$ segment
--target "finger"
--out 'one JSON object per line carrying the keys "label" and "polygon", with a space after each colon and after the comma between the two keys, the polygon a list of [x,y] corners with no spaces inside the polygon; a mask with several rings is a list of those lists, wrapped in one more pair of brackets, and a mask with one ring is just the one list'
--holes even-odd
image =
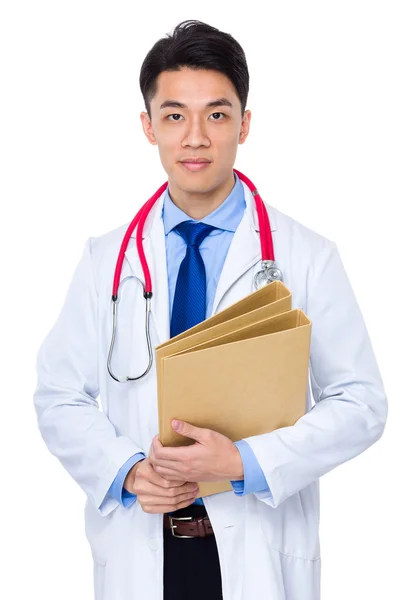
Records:
{"label": "finger", "polygon": [[167,480],[176,481],[185,481],[185,475],[182,473],[169,469],[160,466],[156,466],[158,467],[155,467],[156,471],[159,475]]}
{"label": "finger", "polygon": [[135,492],[134,493],[138,496],[146,494],[149,495],[153,495],[167,498],[176,496],[181,494],[188,493],[193,493],[198,487],[197,483],[191,482],[175,482],[178,484],[170,487],[167,482],[166,487],[159,486],[155,484],[150,481],[143,481],[137,483],[134,488]]}
{"label": "finger", "polygon": [[154,467],[160,466],[170,470],[178,471],[179,472],[182,465],[184,464],[180,462],[182,461],[177,461],[159,458],[153,458],[155,459],[150,459]]}
{"label": "finger", "polygon": [[173,429],[178,433],[183,436],[188,437],[198,442],[204,442],[208,434],[208,429],[204,428],[200,428],[193,425],[189,423],[184,421],[172,420],[171,424]]}
{"label": "finger", "polygon": [[194,444],[173,447],[169,446],[163,446],[156,436],[153,441],[150,447],[150,451],[154,459],[155,460],[159,460],[182,461],[189,457],[191,452],[190,446],[194,446]]}
{"label": "finger", "polygon": [[188,507],[194,503],[194,498],[180,503],[174,506],[166,504],[158,505],[150,505],[142,506],[144,512],[159,514],[169,513],[179,509]]}
{"label": "finger", "polygon": [[157,458],[155,452],[154,446],[152,444],[150,447],[149,456],[148,456],[151,462],[155,461]]}
{"label": "finger", "polygon": [[157,496],[169,498],[176,497],[186,493],[190,494],[197,493],[198,489],[199,489],[197,484],[188,482],[189,483],[182,483],[178,486],[175,486],[166,488],[162,488],[158,486],[149,488],[145,488],[147,492]]}
{"label": "finger", "polygon": [[171,477],[163,477],[160,473],[156,471],[154,467],[150,467],[152,472],[147,479],[149,481],[162,488],[178,487],[186,483],[185,475],[176,476],[175,478]]}
{"label": "finger", "polygon": [[182,502],[190,500],[194,500],[196,497],[196,492],[193,493],[189,492],[184,493],[171,497],[164,498],[160,496],[145,494],[141,495],[140,502],[144,505],[161,505],[165,504],[172,507],[171,511]]}
{"label": "finger", "polygon": [[178,462],[183,461],[189,456],[188,447],[184,446],[183,447],[168,447],[154,448],[152,456],[153,460],[166,460],[174,462]]}
{"label": "finger", "polygon": [[156,459],[158,458],[157,453],[159,454],[164,448],[164,447],[159,440],[158,435],[153,438],[153,439],[152,443],[150,447],[150,453],[152,458]]}
{"label": "finger", "polygon": [[160,448],[164,447],[160,441],[159,439],[159,435],[158,434],[153,438],[152,443],[152,445],[155,447]]}

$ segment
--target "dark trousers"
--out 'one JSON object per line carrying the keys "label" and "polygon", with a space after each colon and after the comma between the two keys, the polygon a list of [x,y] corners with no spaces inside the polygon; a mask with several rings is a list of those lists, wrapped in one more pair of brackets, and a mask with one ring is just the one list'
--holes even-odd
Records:
{"label": "dark trousers", "polygon": [[[174,537],[170,529],[164,529],[164,600],[222,600],[221,577],[218,553],[215,535],[211,535],[204,538],[198,538],[183,539]],[[179,510],[172,516],[202,516],[206,514],[205,506],[193,505]]]}

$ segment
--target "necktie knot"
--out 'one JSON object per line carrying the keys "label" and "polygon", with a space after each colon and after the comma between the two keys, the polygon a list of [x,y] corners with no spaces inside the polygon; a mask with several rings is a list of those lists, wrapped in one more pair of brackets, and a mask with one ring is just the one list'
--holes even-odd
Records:
{"label": "necktie knot", "polygon": [[187,245],[188,246],[195,246],[199,248],[200,245],[207,236],[213,230],[217,228],[214,226],[199,222],[185,221],[187,222],[180,223],[175,229],[183,238]]}

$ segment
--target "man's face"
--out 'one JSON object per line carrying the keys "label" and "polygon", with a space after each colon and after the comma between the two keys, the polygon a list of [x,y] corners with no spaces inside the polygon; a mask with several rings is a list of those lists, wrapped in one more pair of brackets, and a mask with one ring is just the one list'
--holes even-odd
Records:
{"label": "man's face", "polygon": [[[144,131],[150,143],[158,145],[161,162],[167,174],[173,190],[180,190],[186,194],[205,193],[210,192],[228,181],[233,181],[232,171],[236,156],[238,144],[243,143],[248,135],[251,115],[247,110],[242,118],[240,102],[232,82],[220,72],[213,70],[192,70],[187,67],[175,72],[165,71],[160,74],[157,80],[157,92],[151,102],[151,121],[146,112],[140,113]],[[189,167],[183,162],[190,158],[201,158],[210,161],[202,167],[195,166]]]}

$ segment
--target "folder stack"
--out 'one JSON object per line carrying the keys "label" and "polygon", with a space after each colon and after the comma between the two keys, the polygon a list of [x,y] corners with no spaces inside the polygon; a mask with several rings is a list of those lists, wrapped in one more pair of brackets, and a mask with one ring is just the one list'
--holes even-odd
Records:
{"label": "folder stack", "polygon": [[[269,432],[281,427],[292,425],[305,414],[311,332],[311,322],[302,310],[291,308],[292,296],[288,288],[280,281],[274,281],[218,313],[156,347],[159,426],[159,439],[164,446],[177,446],[190,444],[194,441],[177,434],[171,427],[171,419],[179,419],[200,427],[212,429],[235,441]],[[201,497],[233,489],[229,481],[198,482]]]}

